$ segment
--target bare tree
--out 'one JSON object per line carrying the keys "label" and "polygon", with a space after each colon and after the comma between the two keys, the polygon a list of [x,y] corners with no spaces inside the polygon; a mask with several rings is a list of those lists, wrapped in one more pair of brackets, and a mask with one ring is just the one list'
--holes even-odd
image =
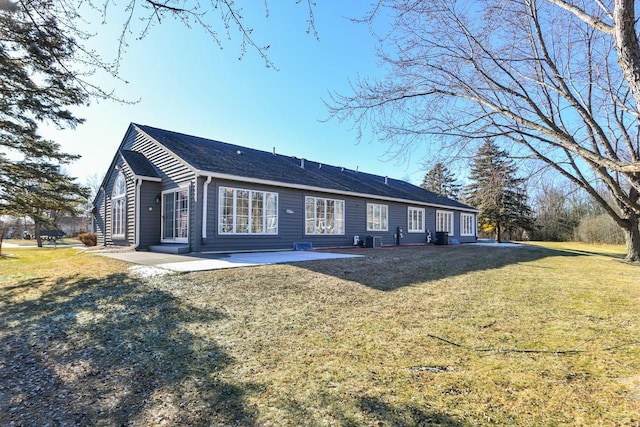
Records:
{"label": "bare tree", "polygon": [[[362,79],[353,83],[351,94],[334,94],[328,103],[332,115],[340,120],[355,121],[362,133],[369,128],[378,136],[402,147],[427,139],[455,145],[457,150],[488,137],[511,142],[526,155],[544,162],[567,179],[587,191],[625,232],[628,260],[640,261],[640,233],[638,227],[640,212],[640,133],[638,123],[640,107],[640,50],[635,2],[631,0],[490,0],[480,1],[416,0],[401,2],[380,0],[366,20],[372,23],[379,15],[392,16],[392,29],[380,42],[379,57],[388,70],[388,76],[377,81]],[[595,189],[603,184],[614,197],[605,200]]]}
{"label": "bare tree", "polygon": [[574,229],[579,223],[581,219],[576,213],[580,213],[570,207],[570,200],[572,189],[558,186],[548,182],[542,182],[535,200],[535,220],[536,228],[534,234],[534,240],[555,241],[570,241],[573,237]]}
{"label": "bare tree", "polygon": [[[275,67],[268,54],[270,47],[268,43],[261,44],[255,34],[251,24],[245,17],[245,7],[252,9],[263,7],[265,18],[270,17],[269,1],[257,2],[229,0],[0,0],[0,12],[12,13],[20,10],[29,15],[33,23],[42,29],[43,34],[47,34],[47,24],[53,20],[60,23],[67,35],[75,41],[76,65],[82,66],[83,74],[76,67],[73,71],[84,88],[94,96],[106,98],[114,98],[113,92],[95,86],[90,79],[96,69],[102,69],[117,78],[120,62],[131,40],[145,38],[153,28],[169,20],[177,20],[187,29],[194,29],[205,32],[211,39],[214,45],[222,49],[225,40],[237,39],[240,50],[239,59],[243,58],[248,51],[252,51],[262,58],[266,67]],[[119,27],[116,58],[106,59],[98,52],[89,48],[87,41],[97,35],[98,24],[106,24],[112,27]],[[307,32],[318,38],[315,26],[314,8],[315,4],[313,0],[293,0],[296,5],[304,3],[307,9]],[[92,22],[89,15],[98,16],[101,22]]]}

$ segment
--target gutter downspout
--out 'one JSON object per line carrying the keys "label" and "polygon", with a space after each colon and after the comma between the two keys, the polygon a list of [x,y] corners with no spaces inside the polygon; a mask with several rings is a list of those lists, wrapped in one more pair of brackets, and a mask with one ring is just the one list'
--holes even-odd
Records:
{"label": "gutter downspout", "polygon": [[136,181],[136,191],[135,195],[136,205],[135,226],[135,230],[134,247],[137,251],[139,245],[140,239],[140,208],[141,204],[140,195],[140,190],[142,183],[142,179],[138,178]]}
{"label": "gutter downspout", "polygon": [[206,240],[207,236],[207,219],[208,211],[207,207],[208,199],[208,188],[213,176],[209,175],[203,186],[203,199],[202,222],[202,240]]}

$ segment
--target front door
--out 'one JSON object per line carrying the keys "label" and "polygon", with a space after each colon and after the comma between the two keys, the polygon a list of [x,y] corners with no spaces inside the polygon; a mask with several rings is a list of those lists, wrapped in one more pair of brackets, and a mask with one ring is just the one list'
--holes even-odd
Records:
{"label": "front door", "polygon": [[162,194],[162,207],[163,211],[162,216],[162,242],[188,243],[189,219],[189,193],[188,188],[180,188],[180,189],[168,191]]}

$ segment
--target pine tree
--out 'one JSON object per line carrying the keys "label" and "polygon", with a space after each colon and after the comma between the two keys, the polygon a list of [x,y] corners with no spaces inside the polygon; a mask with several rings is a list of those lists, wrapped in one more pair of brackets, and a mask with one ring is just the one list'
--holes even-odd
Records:
{"label": "pine tree", "polygon": [[525,189],[525,180],[516,177],[517,170],[513,163],[508,157],[508,153],[499,149],[493,141],[488,140],[480,147],[472,164],[469,178],[472,183],[465,188],[465,202],[482,210],[477,219],[479,226],[485,231],[495,233],[496,241],[500,242],[504,231],[512,232],[517,229],[531,230],[533,226],[532,212],[528,205],[528,200]]}
{"label": "pine tree", "polygon": [[[33,220],[35,227],[35,235],[38,246],[42,247],[41,230],[45,227],[55,227],[55,218],[61,213],[67,213],[73,215],[79,214],[88,194],[88,190],[82,187],[66,174],[62,172],[59,163],[44,163],[39,159],[35,161],[26,158],[26,160],[9,164],[8,175],[12,176],[13,182],[4,184],[12,189],[4,193],[0,205],[0,213],[18,216],[27,216]],[[67,156],[66,161],[70,161],[75,156]]]}
{"label": "pine tree", "polygon": [[0,145],[4,150],[9,149],[34,157],[51,156],[53,146],[37,136],[38,123],[47,120],[59,126],[74,126],[83,122],[69,111],[68,106],[84,104],[87,100],[87,94],[80,85],[78,74],[72,70],[70,65],[74,60],[75,41],[71,38],[67,37],[52,14],[47,14],[47,8],[53,7],[52,1],[40,1],[39,6],[44,9],[37,12],[24,6],[16,5],[14,9],[0,10],[0,90],[3,99],[0,105]]}
{"label": "pine tree", "polygon": [[453,173],[449,170],[447,166],[440,162],[438,162],[425,176],[421,185],[421,187],[440,195],[457,200],[459,198],[461,190],[461,186],[456,183],[456,179]]}
{"label": "pine tree", "polygon": [[55,7],[55,0],[39,0],[35,6],[33,2],[13,4],[0,10],[0,214],[27,215],[35,221],[40,246],[39,231],[43,225],[51,224],[49,218],[53,211],[74,211],[79,197],[84,195],[86,191],[60,170],[60,166],[74,160],[75,156],[63,153],[55,142],[44,139],[38,134],[38,125],[46,120],[61,127],[66,126],[73,127],[82,122],[69,111],[68,107],[85,103],[88,95],[81,86],[78,76],[69,66],[74,60],[75,41],[67,36],[49,9]]}

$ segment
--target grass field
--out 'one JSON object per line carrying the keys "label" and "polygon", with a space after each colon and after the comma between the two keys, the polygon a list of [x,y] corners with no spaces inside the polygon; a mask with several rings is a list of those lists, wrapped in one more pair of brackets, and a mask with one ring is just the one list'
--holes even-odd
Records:
{"label": "grass field", "polygon": [[623,248],[572,244],[533,244],[520,248],[460,246],[360,250],[367,257],[185,274],[135,275],[125,263],[68,248],[4,248],[13,256],[0,259],[0,425],[296,425],[374,426],[429,425],[464,426],[491,425],[576,425],[637,426],[640,421],[640,266],[623,263]]}

